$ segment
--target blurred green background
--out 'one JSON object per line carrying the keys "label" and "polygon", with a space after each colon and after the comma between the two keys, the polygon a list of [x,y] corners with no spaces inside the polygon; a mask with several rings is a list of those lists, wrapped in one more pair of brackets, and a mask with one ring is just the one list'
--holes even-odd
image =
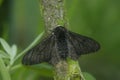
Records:
{"label": "blurred green background", "polygon": [[[81,68],[83,72],[87,72],[93,75],[96,79],[97,80],[120,80],[120,0],[66,0],[66,6],[67,16],[69,20],[70,25],[69,28],[73,31],[93,38],[98,41],[101,45],[101,49],[100,51],[95,53],[96,54],[92,54],[81,56],[79,60]],[[39,34],[44,30],[44,26],[43,19],[40,14],[39,0],[0,0],[0,37],[4,38],[10,44],[15,44],[19,47],[19,52],[27,47],[37,36]],[[52,80],[51,76],[52,76],[51,72],[50,67],[46,68],[45,66],[41,66],[37,68],[22,67],[16,70],[11,72],[12,80]]]}

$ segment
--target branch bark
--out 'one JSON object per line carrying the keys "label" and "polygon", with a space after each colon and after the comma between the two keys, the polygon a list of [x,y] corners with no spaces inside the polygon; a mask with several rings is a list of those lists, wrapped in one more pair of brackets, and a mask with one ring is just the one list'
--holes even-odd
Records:
{"label": "branch bark", "polygon": [[43,16],[44,21],[46,30],[48,33],[53,29],[59,25],[64,26],[66,23],[65,15],[64,6],[64,0],[40,0],[41,13]]}
{"label": "branch bark", "polygon": [[[45,28],[47,33],[50,33],[51,29],[52,30],[59,25],[62,26],[66,27],[68,24],[65,14],[64,5],[64,0],[40,0],[41,13],[43,17],[45,23],[43,24],[45,24]],[[55,76],[54,74],[54,80],[85,80],[81,77],[84,77],[81,75],[81,71],[79,65],[77,61],[75,61],[68,59],[70,60],[64,61],[60,61],[58,64],[54,65],[55,70],[54,71]]]}

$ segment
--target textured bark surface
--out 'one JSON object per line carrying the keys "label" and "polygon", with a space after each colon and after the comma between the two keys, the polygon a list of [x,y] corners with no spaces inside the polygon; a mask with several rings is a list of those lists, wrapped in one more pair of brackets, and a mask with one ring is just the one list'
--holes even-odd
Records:
{"label": "textured bark surface", "polygon": [[66,80],[66,78],[68,75],[68,63],[66,61],[62,61],[60,62],[56,65],[55,66],[55,70],[54,75],[55,73],[54,80]]}
{"label": "textured bark surface", "polygon": [[[65,28],[66,22],[65,15],[64,4],[64,0],[40,0],[41,13],[43,17],[46,30],[47,33],[49,33],[56,27],[60,25],[60,26],[64,26]],[[57,80],[64,80],[68,72],[68,63],[65,61],[60,61],[58,64],[54,65],[55,69],[54,73],[55,73],[54,79]]]}
{"label": "textured bark surface", "polygon": [[42,5],[40,5],[42,10],[41,11],[43,16],[46,29],[47,32],[51,32],[49,31],[54,29],[53,28],[57,27],[59,25],[63,26],[63,24],[64,26],[66,22],[65,18],[64,7],[64,0],[40,0],[40,4]]}

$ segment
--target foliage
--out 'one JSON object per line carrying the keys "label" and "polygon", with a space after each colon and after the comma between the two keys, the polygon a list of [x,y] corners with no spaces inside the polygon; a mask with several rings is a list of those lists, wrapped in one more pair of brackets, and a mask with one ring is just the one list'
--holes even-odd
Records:
{"label": "foliage", "polygon": [[14,64],[23,54],[36,44],[41,37],[42,37],[43,33],[42,33],[32,42],[34,43],[30,43],[32,44],[27,47],[29,48],[27,48],[22,52],[18,54],[17,53],[17,46],[15,45],[10,46],[4,39],[0,38],[0,42],[4,50],[0,50],[0,70],[2,77],[3,80],[12,80],[11,77],[11,72],[12,72],[21,67],[22,67],[21,62],[20,62],[16,64]]}

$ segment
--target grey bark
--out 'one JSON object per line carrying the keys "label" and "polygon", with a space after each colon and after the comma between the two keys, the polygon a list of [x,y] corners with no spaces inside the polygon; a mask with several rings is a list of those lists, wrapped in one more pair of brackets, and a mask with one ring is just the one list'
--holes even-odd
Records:
{"label": "grey bark", "polygon": [[52,29],[58,26],[58,25],[65,26],[66,22],[65,17],[64,4],[64,0],[40,0],[41,8],[43,10],[41,10],[43,17],[46,30],[48,33],[52,30],[54,30]]}

